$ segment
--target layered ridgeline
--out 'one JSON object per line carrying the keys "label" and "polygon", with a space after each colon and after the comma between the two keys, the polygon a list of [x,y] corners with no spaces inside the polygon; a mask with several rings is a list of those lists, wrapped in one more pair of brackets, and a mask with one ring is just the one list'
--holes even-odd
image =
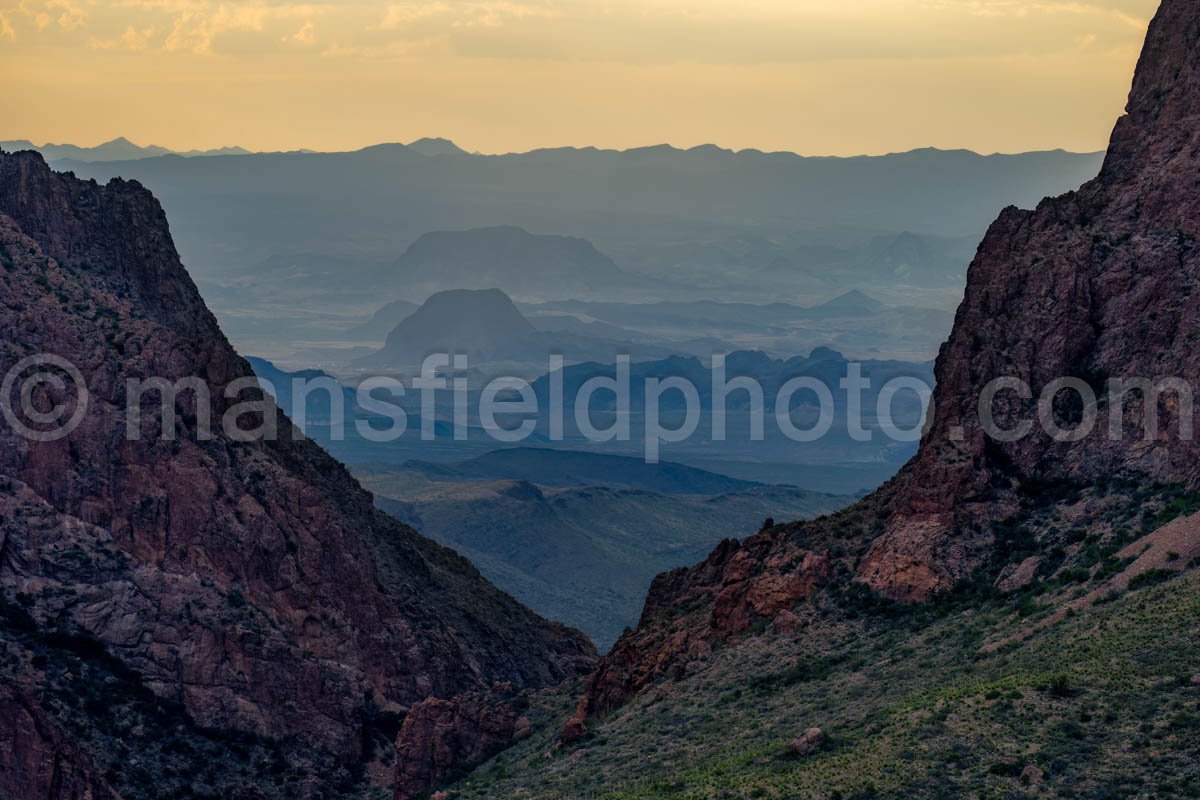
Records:
{"label": "layered ridgeline", "polygon": [[[708,279],[731,270],[735,280],[773,281],[790,273],[809,294],[813,281],[830,291],[821,270],[846,268],[845,257],[874,274],[915,285],[961,281],[961,263],[951,270],[941,250],[959,236],[975,237],[1005,202],[1027,202],[1077,184],[1096,171],[1098,155],[1057,152],[983,156],[964,151],[922,150],[876,157],[832,158],[699,147],[683,151],[666,145],[621,151],[563,148],[497,156],[462,154],[430,157],[407,145],[380,145],[349,153],[250,154],[197,160],[169,156],[116,163],[62,162],[56,165],[99,180],[121,175],[145,182],[170,210],[180,244],[203,283],[278,254],[364,255],[378,264],[357,274],[365,298],[393,279],[435,277],[405,274],[412,265],[442,263],[445,251],[465,256],[480,245],[496,248],[496,260],[483,262],[484,271],[510,267],[512,254],[557,251],[564,265],[590,268],[571,275],[576,291],[561,294],[558,285],[523,284],[549,299],[578,297],[580,288],[623,283],[604,252],[625,269],[677,282],[676,290],[696,287],[697,272]],[[472,230],[434,234],[400,261],[396,257],[431,231]],[[866,232],[864,241],[835,233],[841,226]],[[497,286],[519,295],[526,292],[493,279],[479,289]],[[336,290],[348,273],[341,271],[326,286]],[[525,232],[570,234],[566,237],[540,237]],[[465,288],[470,284],[440,283],[438,288]],[[857,253],[839,252],[852,239]],[[933,251],[920,253],[921,241]]]}
{"label": "layered ridgeline", "polygon": [[[953,333],[937,361],[936,419],[915,458],[897,478],[855,507],[830,518],[768,529],[742,542],[726,541],[699,565],[659,575],[650,591],[638,628],[622,637],[600,665],[559,738],[567,757],[546,761],[546,742],[533,741],[453,789],[456,797],[506,796],[519,786],[527,797],[564,797],[600,790],[611,798],[966,796],[1191,796],[1200,790],[1192,753],[1200,722],[1194,713],[1200,666],[1194,619],[1200,611],[1200,447],[1193,442],[1194,407],[1175,391],[1150,400],[1134,392],[1122,400],[1123,436],[1109,437],[1107,404],[1093,434],[1055,443],[1038,423],[1027,437],[1007,442],[984,435],[976,408],[993,378],[1020,377],[1036,399],[1050,386],[1052,423],[1074,430],[1091,410],[1051,383],[1064,376],[1085,390],[1112,378],[1200,379],[1195,344],[1200,337],[1200,254],[1195,245],[1200,226],[1200,6],[1189,0],[1165,0],[1152,25],[1129,100],[1098,179],[1033,211],[1005,210],[980,247]],[[1035,400],[1001,392],[994,415],[1001,431],[1038,418]],[[1142,425],[1156,412],[1159,434],[1146,438]],[[543,713],[569,715],[564,703]]]}
{"label": "layered ridgeline", "polygon": [[[58,388],[44,382],[30,395],[36,409],[80,410],[79,426],[62,439],[20,436],[11,417],[0,423],[0,701],[0,795],[7,797],[361,797],[371,785],[391,787],[397,767],[407,792],[417,792],[461,755],[477,759],[528,729],[510,701],[524,688],[551,685],[590,668],[595,652],[582,635],[541,619],[487,583],[468,562],[381,513],[344,468],[312,444],[293,436],[290,422],[271,406],[247,407],[238,427],[251,432],[274,420],[280,436],[252,441],[222,431],[221,417],[235,404],[261,398],[249,367],[231,348],[181,265],[159,203],[137,183],[114,180],[104,187],[50,171],[38,154],[0,155],[0,374],[40,353],[71,363],[91,395],[85,406],[62,367],[45,367],[66,380]],[[212,400],[207,411],[194,390],[181,392],[165,415],[154,391],[137,418],[127,403],[126,382],[196,378]],[[410,726],[405,760],[396,761],[392,743],[402,723],[431,709],[456,715],[454,741],[427,741],[432,731]],[[19,408],[21,387],[32,367],[18,375],[7,401]],[[197,436],[211,416],[212,440]]]}
{"label": "layered ridgeline", "polygon": [[640,458],[536,448],[498,450],[454,465],[414,461],[395,468],[364,464],[351,466],[356,476],[375,494],[378,505],[418,531],[468,557],[488,579],[536,611],[585,632],[603,653],[638,618],[649,584],[659,571],[698,561],[725,537],[748,535],[760,529],[764,519],[808,519],[849,506],[853,499],[785,486],[766,486],[673,463],[647,464]]}
{"label": "layered ridgeline", "polygon": [[63,144],[46,143],[39,146],[27,140],[0,141],[0,150],[12,151],[31,150],[39,152],[48,160],[72,160],[89,163],[133,160],[171,155],[189,157],[198,156],[245,155],[251,151],[235,146],[205,150],[175,151],[158,145],[140,146],[123,137],[119,137],[92,147]]}

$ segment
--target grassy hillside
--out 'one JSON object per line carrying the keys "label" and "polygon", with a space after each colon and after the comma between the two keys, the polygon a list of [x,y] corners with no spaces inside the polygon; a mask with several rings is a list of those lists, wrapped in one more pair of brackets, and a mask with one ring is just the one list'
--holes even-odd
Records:
{"label": "grassy hillside", "polygon": [[[1126,584],[1144,534],[1172,516],[1194,510],[1194,495],[1141,497],[1146,501],[1090,519],[1091,533],[1071,522],[1076,498],[1024,513],[1013,527],[1039,540],[1048,561],[1035,585],[1005,597],[981,582],[932,607],[900,608],[840,587],[797,609],[802,626],[790,635],[765,628],[683,669],[601,723],[576,747],[555,749],[553,729],[498,757],[450,791],[457,798],[653,800],[711,800],[734,798],[851,798],[1200,797],[1200,764],[1195,757],[1200,728],[1200,576],[1197,561],[1142,572]],[[804,758],[789,753],[789,742],[810,726],[821,728],[828,740],[819,752]],[[574,707],[573,696],[543,695],[536,711],[563,721]]]}

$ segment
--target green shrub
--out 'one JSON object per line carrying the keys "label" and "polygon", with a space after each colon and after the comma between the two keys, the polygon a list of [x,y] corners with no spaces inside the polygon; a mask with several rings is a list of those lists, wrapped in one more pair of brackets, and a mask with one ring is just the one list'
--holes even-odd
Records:
{"label": "green shrub", "polygon": [[1136,590],[1157,585],[1169,580],[1177,575],[1175,571],[1167,569],[1157,568],[1152,568],[1134,577],[1130,581],[1129,586],[1130,590]]}

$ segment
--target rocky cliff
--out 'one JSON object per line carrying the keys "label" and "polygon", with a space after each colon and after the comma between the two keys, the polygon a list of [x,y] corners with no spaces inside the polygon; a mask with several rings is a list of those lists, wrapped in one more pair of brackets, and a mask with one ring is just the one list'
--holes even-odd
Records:
{"label": "rocky cliff", "polygon": [[517,711],[518,700],[511,684],[495,684],[491,692],[466,694],[447,700],[430,698],[414,706],[405,719],[397,740],[397,768],[395,792],[398,800],[417,796],[424,790],[443,781],[455,770],[482,763],[491,756],[528,737],[532,730],[532,723]]}
{"label": "rocky cliff", "polygon": [[8,798],[35,798],[49,800],[109,800],[118,796],[113,788],[98,774],[90,760],[21,686],[16,684],[0,687],[0,720],[5,721],[0,736],[0,796]]}
{"label": "rocky cliff", "polygon": [[[577,713],[561,732],[565,742],[582,737],[588,717],[609,712],[659,678],[692,670],[715,648],[761,629],[795,626],[794,607],[826,582],[900,602],[926,601],[977,575],[1012,550],[997,540],[997,525],[1012,517],[1025,499],[1049,483],[1083,485],[1113,478],[1193,486],[1200,481],[1200,450],[1190,438],[1196,415],[1184,392],[1131,392],[1119,401],[1118,436],[1109,436],[1111,408],[1102,399],[1108,378],[1183,379],[1194,385],[1200,371],[1194,343],[1200,339],[1200,253],[1196,248],[1200,220],[1200,6],[1190,0],[1165,0],[1150,28],[1126,113],[1117,124],[1101,174],[1076,192],[1043,202],[1033,211],[1007,208],[989,230],[969,271],[967,288],[953,331],[937,360],[933,418],[917,455],[898,477],[857,507],[821,524],[784,526],[763,532],[743,543],[727,542],[699,566],[661,576],[651,589],[640,626],[622,638],[591,677]],[[994,417],[1000,431],[1012,431],[1023,421],[1035,422],[1031,434],[1009,442],[986,435],[977,408],[986,387],[996,378],[1018,378],[1029,385],[1029,399],[1012,392],[998,394]],[[1091,435],[1052,438],[1039,420],[1036,400],[1046,393],[1051,424],[1073,432],[1091,410],[1100,415]],[[1078,392],[1055,392],[1051,382],[1064,377],[1101,397],[1090,409]],[[1157,416],[1157,430],[1146,436],[1146,422]]]}
{"label": "rocky cliff", "polygon": [[[199,731],[225,730],[295,745],[282,762],[294,767],[318,752],[347,765],[375,760],[364,732],[370,720],[400,720],[415,703],[489,689],[498,680],[519,688],[548,685],[589,669],[595,652],[581,635],[539,618],[485,582],[468,562],[383,515],[341,465],[293,432],[287,418],[261,401],[249,367],[230,347],[179,261],[161,206],[137,183],[114,180],[105,187],[51,171],[37,154],[0,154],[0,374],[13,374],[8,401],[18,407],[24,385],[35,415],[0,421],[0,591],[29,623],[7,637],[11,673],[25,675],[30,689],[4,701],[5,723],[23,720],[47,732],[53,712],[36,707],[51,694],[56,650],[46,644],[49,634],[89,642],[162,702],[179,709],[178,724]],[[74,752],[89,751],[88,725],[79,721],[81,741],[67,747],[57,733],[42,736],[41,755],[0,748],[0,774],[12,775],[17,760],[55,758],[74,765]],[[35,417],[60,405],[67,419],[79,408],[78,426],[62,438],[21,436],[14,424],[46,429]],[[127,383],[153,378],[196,381],[163,404],[164,388],[147,392],[140,415],[132,410]],[[50,369],[59,382],[27,382],[37,369]],[[4,796],[42,797],[33,782]],[[48,353],[72,366],[35,367]],[[236,405],[237,430],[222,427],[223,417]],[[311,792],[332,792],[313,775]],[[377,783],[391,771],[372,768]],[[80,379],[89,396],[80,402]],[[102,761],[116,755],[90,752]]]}
{"label": "rocky cliff", "polygon": [[[1109,379],[1186,380],[1194,387],[1200,368],[1194,344],[1200,336],[1200,254],[1195,247],[1200,228],[1200,151],[1200,7],[1184,0],[1165,0],[1152,23],[1125,114],[1118,122],[1100,175],[1076,192],[1042,202],[1034,211],[1007,208],[989,230],[968,273],[967,289],[952,334],[937,359],[936,417],[916,459],[906,468],[885,536],[876,541],[860,570],[865,581],[882,593],[900,599],[925,599],[969,575],[991,552],[986,522],[1002,515],[1031,477],[1088,483],[1115,474],[1142,475],[1161,482],[1200,482],[1200,450],[1187,433],[1195,424],[1194,408],[1177,393],[1164,392],[1147,403],[1145,393],[1126,394],[1117,436],[1110,435],[1110,408],[1102,404]],[[1010,443],[985,435],[977,407],[987,384],[1000,377],[1016,377],[1030,386],[1032,398],[1022,399],[1009,392],[997,396],[995,419],[1003,432],[1039,419],[1036,403],[1055,379],[1078,379],[1101,399],[1096,426],[1079,441],[1053,441],[1039,420],[1030,434]],[[1080,394],[1068,390],[1055,395],[1053,409],[1056,425],[1072,431],[1079,420]],[[1157,430],[1145,436],[1147,416],[1157,417]]]}

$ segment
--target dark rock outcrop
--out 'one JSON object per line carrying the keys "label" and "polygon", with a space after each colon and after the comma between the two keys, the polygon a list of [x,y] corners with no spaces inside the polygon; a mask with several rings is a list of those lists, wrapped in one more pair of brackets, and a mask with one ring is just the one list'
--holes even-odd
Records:
{"label": "dark rock outcrop", "polygon": [[830,556],[792,544],[786,529],[777,528],[759,533],[742,543],[727,539],[699,566],[661,574],[652,583],[638,628],[623,635],[588,680],[577,712],[561,731],[560,738],[565,744],[580,740],[586,732],[587,717],[608,713],[660,678],[679,675],[689,663],[706,661],[715,646],[748,631],[755,620],[770,620],[805,599],[831,580],[835,571]]}
{"label": "dark rock outcrop", "polygon": [[[379,512],[346,470],[316,446],[293,433],[290,422],[271,405],[245,405],[262,399],[249,367],[228,344],[178,259],[161,207],[140,184],[115,180],[104,186],[52,172],[35,153],[0,154],[0,376],[25,358],[49,353],[73,364],[91,394],[77,429],[56,441],[32,441],[0,419],[0,592],[30,597],[30,614],[42,625],[81,632],[99,641],[162,698],[179,703],[198,725],[295,740],[351,760],[361,758],[364,697],[395,715],[428,698],[487,691],[496,680],[522,687],[549,685],[589,669],[595,652],[582,635],[541,619],[484,581],[468,562]],[[197,379],[204,391],[185,390],[164,404],[159,390],[148,392],[136,417],[127,392],[127,381]],[[43,385],[32,395],[38,409],[77,407],[69,379],[64,388]],[[223,428],[223,416],[236,407],[240,431],[278,429],[278,436],[246,436]]]}
{"label": "dark rock outcrop", "polygon": [[25,691],[14,685],[0,685],[0,771],[0,797],[22,800],[120,800],[119,796],[95,770],[87,757]]}
{"label": "dark rock outcrop", "polygon": [[443,780],[454,770],[475,766],[515,742],[528,737],[532,730],[529,720],[519,714],[509,685],[489,694],[466,694],[447,700],[432,698],[415,705],[405,719],[397,740],[396,800],[410,800]]}

